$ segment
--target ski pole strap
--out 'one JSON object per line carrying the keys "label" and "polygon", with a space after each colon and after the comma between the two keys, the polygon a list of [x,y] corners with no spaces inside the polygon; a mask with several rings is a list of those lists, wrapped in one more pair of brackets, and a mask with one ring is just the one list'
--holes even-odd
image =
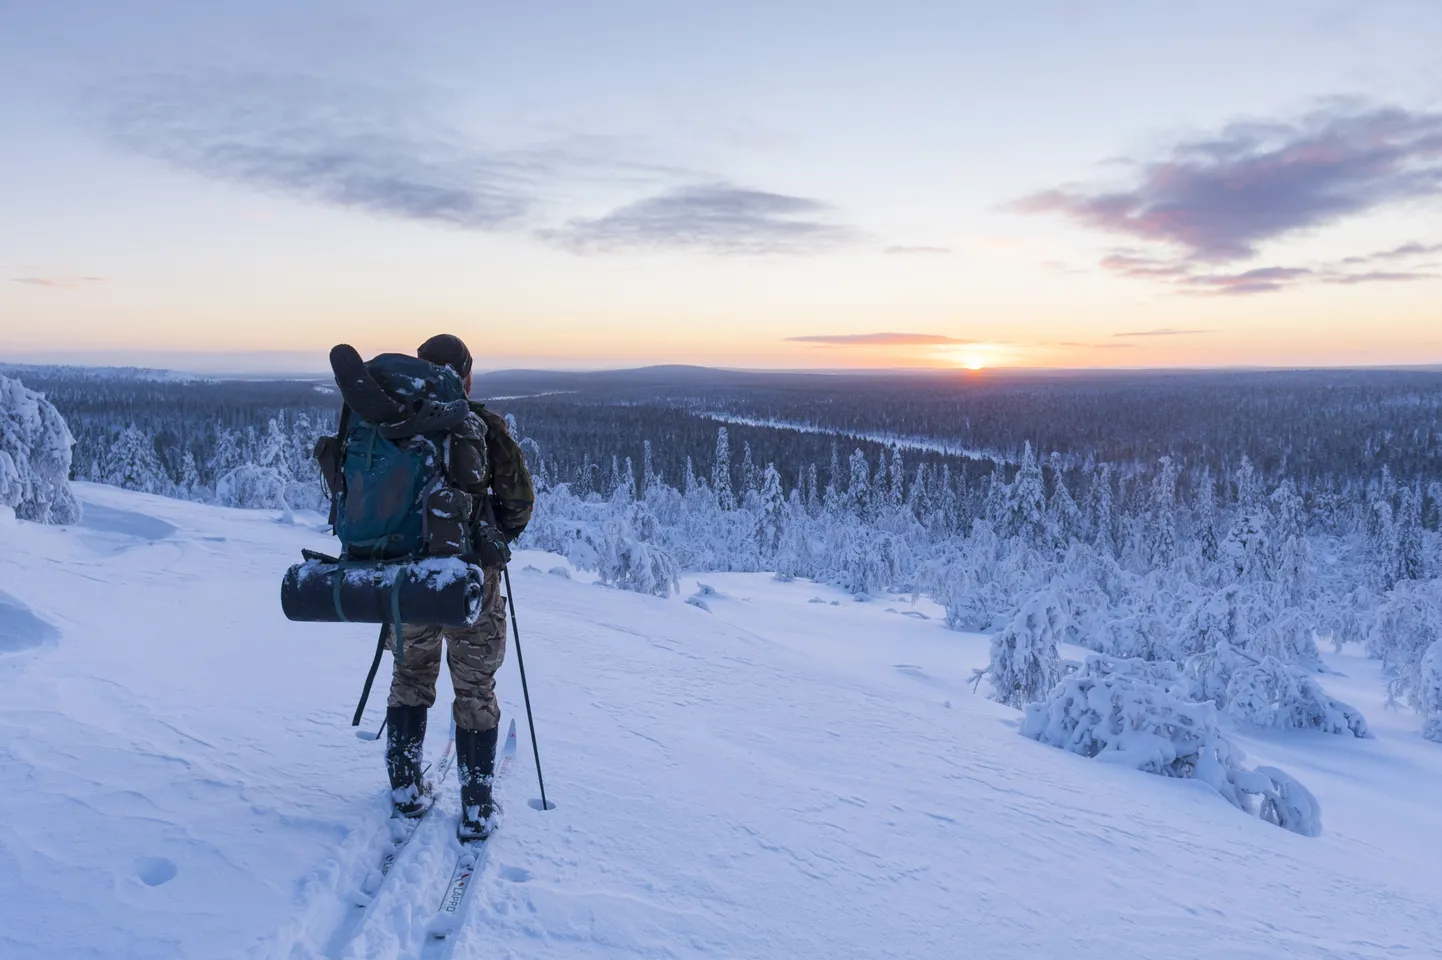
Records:
{"label": "ski pole strap", "polygon": [[359,726],[366,705],[384,652],[386,636],[389,625],[381,625],[378,641],[374,657],[363,686],[361,696],[352,721],[352,727]]}
{"label": "ski pole strap", "polygon": [[393,626],[393,633],[395,660],[398,665],[404,665],[404,645],[400,603],[400,586],[403,578],[406,574],[407,568],[403,565],[397,568],[391,591],[391,611]]}
{"label": "ski pole strap", "polygon": [[343,562],[338,562],[333,584],[332,596],[334,608],[338,618],[342,622],[349,622],[343,610],[341,599],[341,591],[347,565]]}

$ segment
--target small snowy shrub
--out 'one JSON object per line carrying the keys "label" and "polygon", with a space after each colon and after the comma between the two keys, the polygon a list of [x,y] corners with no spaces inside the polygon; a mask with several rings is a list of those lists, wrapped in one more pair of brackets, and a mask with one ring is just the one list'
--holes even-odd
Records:
{"label": "small snowy shrub", "polygon": [[249,509],[288,509],[285,497],[287,482],[276,469],[247,463],[228,472],[217,481],[215,498],[217,505]]}
{"label": "small snowy shrub", "polygon": [[40,394],[25,387],[17,380],[0,375],[0,506],[12,508],[17,518],[44,523],[68,524],[77,522],[81,516],[81,507],[68,483],[74,439],[64,420],[54,406]]}
{"label": "small snowy shrub", "polygon": [[1334,734],[1350,733],[1358,737],[1369,736],[1366,720],[1358,710],[1327,695],[1315,678],[1269,655],[1254,663],[1248,663],[1234,670],[1228,680],[1224,712],[1238,720],[1259,726],[1286,729],[1312,729]]}
{"label": "small snowy shrub", "polygon": [[662,597],[669,597],[673,591],[679,589],[679,566],[671,554],[659,546],[633,538],[627,524],[617,519],[606,522],[604,534],[595,546],[597,557],[595,568],[602,582],[619,588]]}
{"label": "small snowy shrub", "polygon": [[[1275,767],[1260,766],[1253,770],[1236,770],[1231,773],[1231,779],[1238,792],[1242,809],[1255,813],[1261,819],[1304,836],[1318,837],[1322,831],[1320,803],[1299,781]],[[1252,802],[1254,796],[1257,800],[1255,807]]]}
{"label": "small snowy shrub", "polygon": [[1389,699],[1393,701],[1404,699],[1419,709],[1424,709],[1418,699],[1422,686],[1422,663],[1424,656],[1442,637],[1442,579],[1428,581],[1400,580],[1378,610],[1367,640],[1367,648],[1370,655],[1381,660],[1388,679]]}
{"label": "small snowy shrub", "polygon": [[1150,678],[1165,684],[1180,684],[1180,674],[1162,663],[1090,657],[1081,671],[1059,682],[1045,700],[1028,706],[1019,732],[1024,736],[1077,754],[1163,776],[1196,779],[1206,783],[1236,807],[1305,836],[1320,834],[1320,809],[1314,797],[1288,775],[1268,766],[1248,771],[1241,765],[1245,757],[1219,730],[1215,705],[1182,700]]}
{"label": "small snowy shrub", "polygon": [[1413,703],[1424,715],[1423,736],[1429,740],[1442,743],[1442,639],[1433,643],[1421,658],[1417,688],[1413,695]]}
{"label": "small snowy shrub", "polygon": [[974,681],[989,676],[993,688],[992,699],[1011,706],[1020,708],[1040,699],[1055,685],[1061,673],[1057,644],[1063,637],[1066,621],[1064,610],[1051,593],[1045,591],[1033,595],[1005,628],[992,639],[990,665],[974,674]]}

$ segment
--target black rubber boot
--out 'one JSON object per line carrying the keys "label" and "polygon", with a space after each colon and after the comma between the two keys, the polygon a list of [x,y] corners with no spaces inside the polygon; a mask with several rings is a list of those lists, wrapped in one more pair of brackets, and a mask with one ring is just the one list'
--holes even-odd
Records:
{"label": "black rubber boot", "polygon": [[457,835],[462,842],[487,839],[495,825],[493,819],[496,808],[492,793],[492,783],[499,727],[483,731],[456,729],[456,742],[458,776],[460,783],[462,809]]}
{"label": "black rubber boot", "polygon": [[416,817],[424,813],[433,800],[433,787],[422,778],[421,765],[428,710],[425,706],[408,707],[387,707],[387,736],[386,765],[392,791],[392,799],[395,816]]}

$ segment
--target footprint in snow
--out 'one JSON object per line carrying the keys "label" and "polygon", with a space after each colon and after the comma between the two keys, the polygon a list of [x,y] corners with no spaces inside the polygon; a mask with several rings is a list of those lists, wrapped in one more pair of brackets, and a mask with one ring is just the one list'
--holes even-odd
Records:
{"label": "footprint in snow", "polygon": [[172,860],[162,857],[145,856],[137,858],[133,863],[134,872],[137,878],[147,886],[156,887],[167,883],[177,875],[177,866]]}

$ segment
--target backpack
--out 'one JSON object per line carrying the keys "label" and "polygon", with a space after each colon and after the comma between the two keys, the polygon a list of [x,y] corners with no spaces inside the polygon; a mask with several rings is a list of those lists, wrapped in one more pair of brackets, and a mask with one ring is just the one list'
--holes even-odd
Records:
{"label": "backpack", "polygon": [[[430,556],[466,556],[473,553],[471,526],[477,515],[477,499],[461,488],[485,483],[485,423],[471,412],[460,377],[452,369],[404,354],[382,354],[367,363],[348,345],[338,345],[330,356],[344,402],[339,436],[322,438],[316,452],[332,494],[332,525],[344,548],[343,560],[382,561],[415,559]],[[456,438],[472,442],[453,443]]]}

